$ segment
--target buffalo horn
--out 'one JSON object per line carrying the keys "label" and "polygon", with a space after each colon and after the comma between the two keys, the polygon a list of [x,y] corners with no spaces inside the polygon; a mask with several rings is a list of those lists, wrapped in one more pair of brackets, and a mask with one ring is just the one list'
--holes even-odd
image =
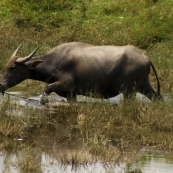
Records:
{"label": "buffalo horn", "polygon": [[19,46],[15,51],[11,57],[12,57],[16,56],[19,50],[22,45],[23,44],[19,45]]}
{"label": "buffalo horn", "polygon": [[38,48],[38,46],[31,54],[23,58],[19,58],[15,61],[19,63],[24,63],[30,60],[36,52]]}

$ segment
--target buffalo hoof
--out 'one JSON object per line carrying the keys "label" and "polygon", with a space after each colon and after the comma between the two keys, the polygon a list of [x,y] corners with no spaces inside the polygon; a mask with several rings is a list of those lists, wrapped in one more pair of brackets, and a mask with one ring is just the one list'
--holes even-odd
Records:
{"label": "buffalo hoof", "polygon": [[45,105],[45,104],[49,103],[48,98],[49,97],[45,94],[41,94],[40,96],[41,98],[40,99],[40,103],[41,105]]}

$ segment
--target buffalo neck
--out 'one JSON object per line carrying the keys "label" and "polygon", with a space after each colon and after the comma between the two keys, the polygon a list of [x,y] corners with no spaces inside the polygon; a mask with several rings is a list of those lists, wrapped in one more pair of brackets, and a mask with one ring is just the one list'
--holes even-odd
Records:
{"label": "buffalo neck", "polygon": [[[45,81],[47,75],[46,74],[46,70],[44,69],[44,65],[43,67],[42,64],[40,68],[40,64],[38,66],[34,68],[30,68],[29,71],[29,79],[31,79],[41,81]],[[43,60],[44,58],[42,55],[41,56],[37,56],[32,58],[32,62],[34,60]]]}
{"label": "buffalo neck", "polygon": [[30,76],[29,74],[29,79],[37,80],[40,81],[44,81],[43,77],[40,72],[32,69],[30,69],[29,72]]}

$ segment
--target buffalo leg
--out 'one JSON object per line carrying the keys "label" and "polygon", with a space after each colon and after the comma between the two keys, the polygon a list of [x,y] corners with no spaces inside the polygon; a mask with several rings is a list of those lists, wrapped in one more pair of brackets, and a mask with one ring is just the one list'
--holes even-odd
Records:
{"label": "buffalo leg", "polygon": [[131,99],[135,98],[136,92],[136,85],[133,81],[133,83],[130,83],[126,85],[124,85],[121,87],[121,91],[124,97],[124,103],[128,101],[130,99]]}
{"label": "buffalo leg", "polygon": [[129,100],[131,102],[133,98],[134,100],[136,93],[133,89],[128,88],[128,90],[126,90],[122,93],[124,97],[124,104],[125,104],[129,103]]}
{"label": "buffalo leg", "polygon": [[149,98],[150,100],[159,98],[159,95],[158,94],[151,85],[148,78],[147,78],[143,86],[141,88],[140,86],[139,92]]}
{"label": "buffalo leg", "polygon": [[50,84],[47,86],[41,95],[41,101],[40,99],[41,104],[49,103],[48,102],[48,100],[47,96],[52,92],[56,92],[58,94],[59,92],[61,96],[68,98],[71,92],[73,92],[74,88],[75,88],[73,83],[71,82],[72,83],[67,82],[69,83],[58,81],[57,82]]}

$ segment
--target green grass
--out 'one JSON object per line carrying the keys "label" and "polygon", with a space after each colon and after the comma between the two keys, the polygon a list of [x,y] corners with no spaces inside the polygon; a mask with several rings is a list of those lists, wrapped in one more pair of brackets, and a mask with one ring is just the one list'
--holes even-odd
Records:
{"label": "green grass", "polygon": [[[110,0],[106,2],[102,0],[98,1],[87,0],[83,1],[56,1],[52,0],[51,2],[43,1],[42,3],[35,1],[16,1],[1,0],[1,11],[0,16],[3,20],[1,22],[3,29],[7,26],[11,29],[17,29],[21,33],[26,31],[32,33],[36,32],[38,35],[42,35],[41,39],[47,35],[43,35],[53,33],[60,36],[55,36],[56,43],[77,40],[97,44],[116,44],[120,45],[129,44],[134,44],[134,45],[144,49],[149,48],[158,42],[165,40],[170,40],[172,37],[172,11],[171,6],[173,5],[170,0],[155,3],[151,1],[147,1],[143,0],[139,2],[125,0],[123,1],[116,1]],[[52,39],[51,35],[46,40]]]}
{"label": "green grass", "polygon": [[[97,45],[122,45],[131,44],[145,50],[154,63],[158,72],[161,83],[161,89],[163,93],[168,92],[168,93],[172,92],[172,82],[173,78],[172,67],[172,52],[173,14],[172,8],[173,2],[170,0],[153,2],[152,0],[141,0],[140,2],[127,0],[119,1],[108,0],[106,2],[102,0],[98,1],[87,0],[83,1],[78,0],[74,2],[70,1],[44,1],[41,3],[37,1],[18,1],[2,0],[0,3],[0,43],[1,47],[0,51],[1,57],[0,70],[3,71],[6,63],[16,48],[21,44],[23,45],[19,53],[22,56],[26,56],[35,49],[35,47],[39,46],[38,54],[42,54],[61,43],[72,41],[80,41]],[[152,76],[151,81],[155,84],[155,80]]]}

